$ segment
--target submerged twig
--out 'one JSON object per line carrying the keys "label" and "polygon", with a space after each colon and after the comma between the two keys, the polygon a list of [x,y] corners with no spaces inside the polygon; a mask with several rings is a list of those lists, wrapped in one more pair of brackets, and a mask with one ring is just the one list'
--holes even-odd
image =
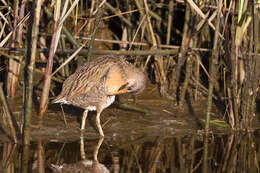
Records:
{"label": "submerged twig", "polygon": [[127,104],[118,104],[119,109],[120,108],[129,110],[138,112],[142,113],[149,114],[151,111],[145,108],[138,107],[133,105]]}

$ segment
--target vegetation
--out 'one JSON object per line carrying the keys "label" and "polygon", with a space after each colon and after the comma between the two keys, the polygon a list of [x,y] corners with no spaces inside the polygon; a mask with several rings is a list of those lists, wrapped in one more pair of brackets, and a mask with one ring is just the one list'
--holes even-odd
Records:
{"label": "vegetation", "polygon": [[15,97],[18,85],[24,88],[24,99],[25,133],[30,131],[25,129],[30,124],[32,104],[32,95],[34,86],[43,87],[40,99],[39,119],[42,119],[48,107],[49,96],[52,84],[58,85],[76,69],[83,62],[88,61],[96,55],[107,54],[126,55],[146,72],[151,83],[157,84],[160,94],[171,101],[181,105],[192,100],[198,100],[199,93],[208,97],[208,104],[206,124],[206,130],[210,119],[211,107],[211,102],[217,104],[233,130],[250,130],[256,113],[256,101],[259,87],[260,71],[260,54],[259,31],[260,4],[259,0],[246,1],[242,0],[235,1],[189,0],[185,1],[181,0],[155,1],[139,0],[109,1],[62,1],[58,0],[52,1],[1,0],[0,23],[1,27],[0,38],[0,57],[1,61],[0,68],[1,77],[0,82],[4,82],[4,89],[7,96]]}

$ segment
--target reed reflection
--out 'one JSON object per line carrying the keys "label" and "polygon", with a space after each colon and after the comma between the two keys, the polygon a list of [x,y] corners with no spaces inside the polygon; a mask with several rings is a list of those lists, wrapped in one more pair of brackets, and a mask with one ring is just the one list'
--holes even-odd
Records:
{"label": "reed reflection", "polygon": [[[21,145],[4,141],[0,143],[0,173],[17,173],[20,171],[34,173],[72,173],[106,173],[110,172],[117,173],[160,173],[189,172],[200,173],[207,170],[208,173],[260,172],[259,166],[260,152],[259,148],[260,140],[258,130],[254,133],[232,133],[228,135],[218,134],[210,134],[206,139],[203,134],[199,135],[190,135],[174,137],[164,137],[130,136],[127,138],[116,137],[112,139],[107,137],[104,143],[102,137],[98,140],[88,139],[82,137],[80,141],[66,142],[51,141],[46,142],[38,140],[25,148]],[[22,157],[27,159],[24,163],[27,165],[20,165]],[[24,149],[24,157],[22,156],[22,149]]]}

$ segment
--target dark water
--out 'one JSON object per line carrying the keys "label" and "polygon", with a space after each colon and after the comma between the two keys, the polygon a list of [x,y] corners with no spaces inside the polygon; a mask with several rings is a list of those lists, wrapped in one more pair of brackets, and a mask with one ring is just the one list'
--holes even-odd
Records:
{"label": "dark water", "polygon": [[[100,164],[102,163],[110,172],[131,173],[156,173],[195,172],[251,172],[249,173],[259,172],[259,161],[260,157],[259,146],[259,131],[252,133],[212,134],[207,137],[201,134],[192,135],[170,136],[154,136],[144,135],[146,136],[131,135],[124,137],[110,137],[103,140],[96,138],[89,138],[79,135],[78,140],[63,142],[54,140],[48,141],[35,141],[27,148],[7,142],[0,143],[0,163],[1,167],[0,172],[6,172],[15,173],[20,171],[22,164],[23,168],[28,166],[29,172],[39,172],[39,170],[48,173],[52,172],[53,165],[57,166],[66,163],[65,168],[70,169],[70,173],[85,169],[82,160],[92,160],[96,158]],[[24,161],[27,157],[28,162]],[[91,172],[95,172],[90,168]],[[25,162],[28,165],[23,165]]]}

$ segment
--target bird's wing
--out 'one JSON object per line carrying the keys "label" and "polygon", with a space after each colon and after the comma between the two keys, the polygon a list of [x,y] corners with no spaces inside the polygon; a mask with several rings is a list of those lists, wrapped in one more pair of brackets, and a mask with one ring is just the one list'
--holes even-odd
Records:
{"label": "bird's wing", "polygon": [[92,88],[97,86],[102,79],[104,79],[104,76],[106,76],[111,68],[115,65],[115,62],[111,61],[108,63],[96,61],[93,61],[84,65],[73,74],[74,77],[71,77],[72,81],[68,82],[68,84],[66,83],[63,84],[66,85],[71,85],[68,97],[71,98],[75,97],[77,95],[83,94],[89,92]]}

